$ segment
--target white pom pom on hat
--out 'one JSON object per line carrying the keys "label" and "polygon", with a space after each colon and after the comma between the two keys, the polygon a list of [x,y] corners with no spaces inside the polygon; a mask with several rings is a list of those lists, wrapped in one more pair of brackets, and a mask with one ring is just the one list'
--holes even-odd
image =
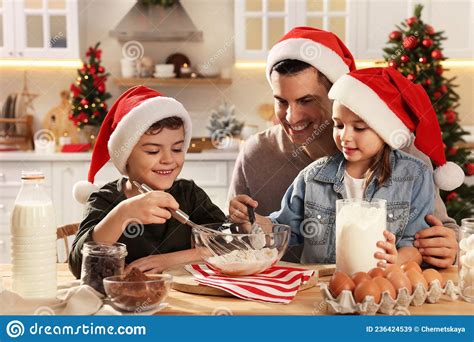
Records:
{"label": "white pom pom on hat", "polygon": [[99,189],[94,183],[95,174],[110,160],[122,175],[127,176],[126,165],[127,161],[133,149],[143,134],[156,122],[171,117],[177,117],[183,120],[185,134],[183,148],[184,152],[189,148],[192,132],[192,125],[190,116],[182,104],[173,98],[167,97],[156,91],[143,86],[135,86],[123,93],[115,102],[107,114],[101,126],[94,148],[87,181],[80,181],[73,186],[73,196],[80,203],[85,204],[93,192]]}

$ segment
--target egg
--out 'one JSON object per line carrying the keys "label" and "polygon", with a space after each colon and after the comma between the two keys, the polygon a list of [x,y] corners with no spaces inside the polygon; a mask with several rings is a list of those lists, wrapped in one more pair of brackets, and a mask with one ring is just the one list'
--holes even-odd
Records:
{"label": "egg", "polygon": [[443,288],[445,286],[445,282],[444,278],[441,273],[440,273],[434,269],[425,269],[422,273],[428,285],[433,281],[437,279],[440,283]]}
{"label": "egg", "polygon": [[382,294],[387,291],[389,294],[391,298],[395,300],[397,295],[394,287],[390,281],[385,278],[382,277],[382,276],[378,276],[374,278],[373,279],[379,287],[381,291]]}
{"label": "egg", "polygon": [[409,279],[413,288],[414,289],[418,284],[422,284],[425,289],[427,290],[428,288],[428,284],[422,273],[421,273],[415,270],[417,269],[411,268],[405,272],[406,275]]}
{"label": "egg", "polygon": [[368,296],[372,296],[374,299],[375,303],[379,303],[381,298],[381,291],[379,287],[375,281],[373,280],[367,280],[362,282],[357,285],[354,291],[354,297],[357,303],[361,303]]}
{"label": "egg", "polygon": [[417,272],[422,273],[422,271],[420,265],[414,261],[410,261],[406,263],[404,263],[401,267],[402,271],[406,272],[407,271],[410,269],[415,269]]}
{"label": "egg", "polygon": [[346,274],[342,272],[335,272],[331,278],[329,282],[329,289],[334,297],[337,298],[342,291],[345,290],[353,291],[355,287],[355,285],[352,279]]}
{"label": "egg", "polygon": [[395,271],[391,271],[387,276],[386,279],[390,281],[398,294],[399,289],[403,288],[407,288],[410,295],[412,294],[412,286],[410,280],[407,275],[400,271],[399,272]]}
{"label": "egg", "polygon": [[380,276],[383,277],[384,273],[384,270],[382,268],[376,267],[374,268],[372,268],[368,273],[369,276],[373,278]]}
{"label": "egg", "polygon": [[352,277],[351,277],[355,285],[356,286],[362,282],[367,280],[371,280],[372,279],[367,273],[363,272],[357,272],[353,274]]}
{"label": "egg", "polygon": [[390,273],[394,271],[398,272],[402,272],[402,271],[399,265],[395,264],[389,264],[385,267],[384,272],[384,277],[388,278],[387,277],[389,274]]}

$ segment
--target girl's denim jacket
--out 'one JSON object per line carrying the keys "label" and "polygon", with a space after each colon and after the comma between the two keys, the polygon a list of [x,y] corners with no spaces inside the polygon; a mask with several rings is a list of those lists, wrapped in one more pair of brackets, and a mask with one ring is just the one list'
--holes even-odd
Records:
{"label": "girl's denim jacket", "polygon": [[[292,231],[290,245],[304,244],[301,259],[302,263],[335,263],[335,236],[336,200],[347,198],[344,183],[345,160],[342,153],[338,153],[332,156],[322,158],[312,163],[301,172],[286,191],[279,211],[271,213],[269,217],[272,221],[291,226]],[[390,157],[392,174],[382,186],[379,186],[375,176],[365,190],[364,200],[369,201],[374,198],[385,199],[387,203],[387,229],[396,235],[396,248],[412,246],[416,232],[428,227],[424,216],[434,212],[435,192],[432,172],[422,161],[410,155],[398,150],[392,150]]]}

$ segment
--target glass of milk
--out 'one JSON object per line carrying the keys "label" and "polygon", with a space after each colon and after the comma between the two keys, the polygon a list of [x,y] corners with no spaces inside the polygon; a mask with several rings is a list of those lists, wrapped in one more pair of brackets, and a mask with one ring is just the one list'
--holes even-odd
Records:
{"label": "glass of milk", "polygon": [[356,272],[367,272],[372,268],[377,266],[378,259],[374,258],[374,253],[382,250],[376,246],[376,242],[385,240],[383,233],[386,228],[386,200],[378,199],[374,199],[370,202],[357,199],[344,199],[336,201],[336,267],[338,271],[344,272],[350,275]]}

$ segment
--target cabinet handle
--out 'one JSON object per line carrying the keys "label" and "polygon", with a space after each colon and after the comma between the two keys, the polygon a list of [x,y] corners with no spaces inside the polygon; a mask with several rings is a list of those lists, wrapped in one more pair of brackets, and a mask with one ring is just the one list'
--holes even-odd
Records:
{"label": "cabinet handle", "polygon": [[23,56],[23,52],[19,52],[19,54],[18,52],[19,56]]}
{"label": "cabinet handle", "polygon": [[8,54],[11,56],[15,55],[14,54],[11,50]]}

